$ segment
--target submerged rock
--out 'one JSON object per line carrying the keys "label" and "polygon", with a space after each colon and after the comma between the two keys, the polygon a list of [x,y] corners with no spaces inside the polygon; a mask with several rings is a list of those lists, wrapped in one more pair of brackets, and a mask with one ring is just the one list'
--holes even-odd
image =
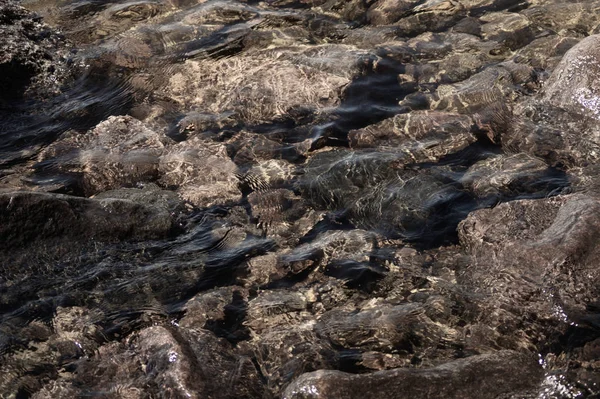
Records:
{"label": "submerged rock", "polygon": [[[459,226],[460,242],[472,256],[472,260],[459,272],[458,281],[474,293],[485,295],[486,299],[477,305],[476,309],[494,309],[486,312],[481,322],[498,332],[497,336],[487,333],[479,337],[488,340],[488,345],[496,345],[500,342],[513,348],[524,348],[536,350],[545,345],[549,337],[564,333],[570,323],[581,324],[594,323],[594,305],[600,296],[597,286],[599,277],[593,265],[599,250],[595,238],[600,227],[597,210],[600,206],[597,199],[585,195],[577,194],[546,199],[513,201],[493,208],[474,212]],[[531,320],[528,315],[536,315]]]}
{"label": "submerged rock", "polygon": [[[600,378],[597,356],[600,294],[597,270],[599,221],[598,142],[596,36],[598,17],[595,3],[523,2],[519,0],[348,0],[199,1],[51,2],[28,0],[26,5],[41,11],[83,47],[68,57],[84,71],[66,94],[39,111],[27,103],[6,122],[9,156],[2,158],[0,205],[0,396],[49,398],[78,396],[237,398],[397,398],[401,397],[514,398],[591,393]],[[12,101],[28,89],[62,73],[43,68],[57,64],[55,55],[43,53],[61,40],[22,9],[0,0],[0,29],[8,33],[8,44],[0,44],[0,69],[8,63],[14,80],[2,76]],[[48,193],[73,193],[87,198]]]}
{"label": "submerged rock", "polygon": [[43,150],[38,157],[38,169],[43,170],[59,170],[64,174],[81,176],[78,180],[85,194],[89,196],[103,191],[127,187],[134,187],[138,184],[156,181],[159,175],[159,158],[172,141],[163,134],[155,132],[143,123],[130,116],[111,116],[86,133],[68,132],[58,140]]}
{"label": "submerged rock", "polygon": [[234,110],[243,122],[251,124],[261,123],[282,116],[296,108],[320,109],[337,105],[341,88],[350,82],[348,78],[329,73],[315,66],[300,65],[279,57],[270,50],[245,54],[234,58],[195,60],[189,60],[173,70],[168,85],[164,88],[165,94],[186,107],[202,109],[203,112],[220,113]]}
{"label": "submerged rock", "polygon": [[433,111],[414,111],[409,113],[397,115],[391,118],[359,130],[351,131],[349,135],[350,145],[355,148],[377,148],[388,151],[392,149],[407,156],[406,163],[414,162],[435,161],[444,156],[461,150],[476,140],[473,134],[474,122],[469,116],[452,113]]}
{"label": "submerged rock", "polygon": [[159,184],[171,188],[175,188],[182,198],[199,207],[207,207],[217,204],[236,202],[241,199],[241,193],[238,187],[239,181],[237,177],[238,169],[234,162],[229,158],[225,145],[196,138],[191,139],[174,145],[160,157],[159,164],[160,179]]}
{"label": "submerged rock", "polygon": [[471,166],[463,176],[461,181],[463,185],[471,190],[480,197],[497,197],[502,196],[511,197],[530,194],[539,195],[557,189],[566,184],[566,180],[558,171],[552,171],[544,161],[527,154],[520,153],[512,155],[501,155],[478,162]]}
{"label": "submerged rock", "polygon": [[[509,397],[524,397],[534,394],[542,381],[543,371],[532,355],[509,351],[500,351],[493,354],[480,355],[458,360],[431,369],[418,369],[402,368],[358,375],[329,370],[321,370],[303,375],[286,388],[283,397],[287,399],[298,398],[387,398],[462,398],[471,397],[486,398]],[[513,370],[520,370],[516,374]]]}
{"label": "submerged rock", "polygon": [[168,207],[163,208],[160,204],[137,202],[133,200],[105,197],[97,199],[88,199],[62,195],[22,191],[0,194],[1,209],[0,216],[1,221],[0,234],[2,238],[1,249],[6,250],[27,247],[32,248],[32,242],[40,244],[53,242],[57,245],[72,245],[69,240],[80,242],[84,240],[112,241],[124,239],[134,239],[138,240],[164,237],[170,233],[174,227],[174,219]]}

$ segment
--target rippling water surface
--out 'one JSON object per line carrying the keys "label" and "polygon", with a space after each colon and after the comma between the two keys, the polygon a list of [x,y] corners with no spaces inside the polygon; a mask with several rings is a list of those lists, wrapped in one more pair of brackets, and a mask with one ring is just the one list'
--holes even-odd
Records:
{"label": "rippling water surface", "polygon": [[[594,1],[561,11],[555,2],[481,1],[450,2],[384,1],[48,1],[26,0],[21,5],[39,14],[61,41],[53,60],[65,73],[56,92],[38,96],[17,92],[0,102],[0,206],[5,206],[0,284],[0,391],[11,397],[281,397],[347,397],[315,382],[308,391],[289,385],[304,373],[324,369],[363,375],[376,371],[435,369],[447,363],[463,374],[461,361],[506,350],[540,356],[540,376],[523,371],[529,387],[507,382],[509,397],[580,397],[597,392],[592,343],[597,335],[592,298],[585,298],[591,315],[564,308],[546,274],[528,274],[512,264],[503,269],[491,265],[504,254],[491,256],[489,275],[477,268],[486,262],[470,240],[486,243],[486,228],[459,239],[462,223],[474,211],[570,194],[576,172],[558,150],[509,143],[505,137],[519,123],[512,109],[534,99],[566,51],[598,27],[581,16]],[[585,352],[587,380],[569,369],[567,358]],[[416,383],[438,393],[455,377],[428,382],[415,375]],[[561,30],[543,18],[559,20],[564,13],[574,16]],[[485,382],[510,374],[495,365],[500,373],[483,371]],[[468,384],[453,397],[480,397]],[[544,219],[522,210],[523,225]],[[490,395],[504,394],[496,383]],[[402,397],[383,390],[382,397]]]}

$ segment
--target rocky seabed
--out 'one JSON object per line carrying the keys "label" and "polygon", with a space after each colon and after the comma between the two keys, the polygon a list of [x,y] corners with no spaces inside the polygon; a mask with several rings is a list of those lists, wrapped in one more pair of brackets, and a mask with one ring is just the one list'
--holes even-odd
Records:
{"label": "rocky seabed", "polygon": [[340,398],[600,398],[600,1],[516,0],[113,0],[0,0],[0,398]]}

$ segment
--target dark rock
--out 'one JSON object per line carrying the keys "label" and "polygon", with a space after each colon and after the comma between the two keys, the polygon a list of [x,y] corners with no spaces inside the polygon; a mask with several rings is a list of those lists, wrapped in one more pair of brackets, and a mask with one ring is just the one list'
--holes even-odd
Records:
{"label": "dark rock", "polygon": [[[265,393],[259,382],[257,372],[251,359],[234,354],[229,344],[204,330],[190,329],[169,329],[156,325],[140,331],[130,340],[131,344],[125,351],[117,345],[110,344],[100,350],[101,356],[80,365],[74,385],[84,386],[90,393],[98,389],[102,392],[139,391],[171,395],[175,397],[204,397],[225,398],[260,397]],[[126,374],[128,383],[124,386],[119,383]]]}
{"label": "dark rock", "polygon": [[209,291],[200,293],[188,301],[185,306],[186,315],[177,323],[184,328],[192,328],[197,329],[206,328],[207,323],[215,323],[219,321],[224,321],[226,317],[226,307],[234,301],[234,292],[239,291],[239,287],[224,287]]}
{"label": "dark rock", "polygon": [[[544,373],[533,356],[510,351],[500,351],[496,353],[474,356],[452,362],[430,369],[417,369],[403,368],[367,374],[356,375],[330,370],[322,370],[305,374],[289,385],[282,396],[287,399],[296,398],[412,398],[416,397],[427,398],[458,398],[473,397],[486,398],[509,397],[524,397],[535,393]],[[519,374],[513,371],[519,369]]]}
{"label": "dark rock", "polygon": [[595,2],[587,3],[574,3],[553,2],[546,4],[536,4],[522,11],[522,15],[529,19],[535,25],[542,29],[546,29],[555,32],[562,37],[572,36],[581,38],[597,32],[594,32],[599,22],[597,12],[598,6]]}
{"label": "dark rock", "polygon": [[5,250],[10,248],[14,249],[26,246],[31,247],[32,242],[55,242],[58,246],[62,240],[75,240],[79,242],[86,239],[105,241],[128,239],[136,240],[163,237],[169,234],[174,226],[174,221],[168,209],[162,209],[156,205],[144,204],[125,199],[103,198],[97,200],[42,193],[26,192],[0,193],[1,211],[0,216],[1,222],[0,235],[2,239],[2,246]]}
{"label": "dark rock", "polygon": [[3,0],[0,4],[0,31],[3,37],[3,41],[0,47],[0,106],[5,107],[9,106],[25,94],[31,97],[46,97],[60,92],[60,84],[67,78],[66,66],[59,61],[59,55],[64,53],[62,48],[66,44],[61,36],[42,22],[40,17],[22,7],[18,2],[10,0]]}
{"label": "dark rock", "polygon": [[327,265],[324,271],[326,275],[332,276],[344,280],[349,288],[359,288],[369,291],[376,281],[382,278],[386,274],[387,270],[380,265],[375,264],[371,264],[371,262],[359,262],[351,260],[339,260],[331,262]]}
{"label": "dark rock", "polygon": [[264,190],[251,193],[248,197],[248,202],[250,203],[252,216],[264,232],[270,237],[279,237],[287,242],[288,245],[296,243],[303,236],[310,231],[317,222],[322,218],[321,214],[310,209],[304,200],[299,196],[295,195],[292,191],[283,189],[278,189],[274,190]]}
{"label": "dark rock", "polygon": [[576,166],[584,167],[594,163],[599,159],[600,153],[599,144],[595,138],[600,128],[600,122],[597,118],[581,113],[580,114],[534,99],[517,105],[514,110],[514,118],[505,132],[501,136],[502,146],[510,150],[524,152],[546,160],[550,164],[570,168]]}
{"label": "dark rock", "polygon": [[566,52],[581,40],[573,37],[563,37],[555,35],[541,37],[536,39],[516,52],[516,56],[525,61],[528,65],[541,71],[546,71],[546,74],[551,72],[561,60]]}
{"label": "dark rock", "polygon": [[326,265],[331,262],[338,260],[368,261],[370,253],[376,246],[376,234],[362,230],[355,229],[348,231],[327,231],[319,235],[313,241],[298,246],[288,253],[285,253],[280,256],[281,265],[292,273],[297,274],[303,271],[316,268],[320,265]]}
{"label": "dark rock", "polygon": [[441,1],[429,0],[430,1],[419,2],[419,4],[412,8],[411,12],[396,23],[399,34],[403,36],[415,36],[426,31],[437,32],[444,30],[452,26],[462,19],[467,16],[468,11],[466,7],[460,2]]}
{"label": "dark rock", "polygon": [[309,370],[329,369],[336,365],[336,354],[329,344],[318,338],[312,328],[312,323],[308,322],[303,324],[288,326],[275,327],[256,338],[253,344],[256,358],[263,376],[267,378],[267,386],[274,395],[279,395],[282,389],[303,373]]}
{"label": "dark rock", "polygon": [[281,324],[288,325],[295,319],[303,322],[307,317],[301,313],[307,310],[308,302],[306,296],[299,292],[288,292],[285,290],[275,290],[266,292],[260,294],[249,302],[248,309],[249,326],[255,332],[262,335],[268,329]]}
{"label": "dark rock", "polygon": [[531,21],[525,16],[516,13],[502,12],[496,13],[489,13],[479,19],[483,22],[481,28],[481,32],[484,39],[498,42],[512,50],[522,47],[530,42],[535,37],[535,32],[531,26]]}
{"label": "dark rock", "polygon": [[405,15],[409,14],[410,10],[421,2],[417,0],[407,1],[377,0],[369,7],[369,11],[367,13],[367,19],[370,24],[375,25],[384,25],[393,23],[397,21]]}

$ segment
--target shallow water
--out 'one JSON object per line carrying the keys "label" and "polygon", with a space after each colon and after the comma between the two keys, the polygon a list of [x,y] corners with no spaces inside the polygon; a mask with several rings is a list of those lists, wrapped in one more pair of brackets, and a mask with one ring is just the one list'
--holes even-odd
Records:
{"label": "shallow water", "polygon": [[[505,348],[563,355],[592,341],[593,333],[575,345],[549,333],[528,346],[508,339],[480,344],[457,339],[450,332],[477,325],[479,294],[474,287],[447,276],[462,270],[457,227],[472,212],[517,200],[540,199],[570,193],[571,178],[561,162],[537,158],[501,145],[494,135],[502,131],[502,112],[493,107],[532,98],[554,66],[538,67],[534,55],[521,64],[533,41],[554,35],[530,15],[528,28],[514,32],[511,17],[539,4],[523,2],[482,2],[463,14],[416,23],[414,9],[432,2],[414,2],[393,24],[377,26],[375,14],[334,1],[53,1],[27,0],[22,5],[40,14],[48,25],[60,31],[69,44],[58,62],[71,72],[57,95],[40,98],[16,96],[0,107],[0,193],[23,190],[92,198],[129,198],[110,189],[167,190],[177,193],[164,208],[174,224],[162,234],[121,232],[117,235],[68,235],[69,227],[52,230],[52,238],[35,234],[36,226],[26,225],[30,237],[2,249],[0,284],[0,353],[5,361],[0,388],[9,397],[52,397],[51,384],[73,384],[77,392],[62,391],[61,395],[119,395],[120,386],[138,387],[142,380],[106,374],[93,379],[83,364],[88,359],[104,371],[99,353],[112,345],[127,345],[150,326],[168,326],[176,330],[183,320],[224,340],[236,356],[249,356],[265,388],[259,393],[220,393],[213,397],[277,397],[300,373],[330,368],[356,373],[401,367],[434,367],[446,361]],[[418,292],[456,301],[425,323],[419,318],[410,334],[377,342],[375,326],[361,339],[334,338],[329,326],[319,326],[299,340],[297,366],[269,357],[282,348],[256,325],[263,319],[289,313],[289,330],[309,331],[307,326],[328,321],[323,312],[348,311],[387,300],[395,305],[419,302]],[[546,378],[539,386],[538,397],[577,397],[597,390],[577,380],[565,381],[566,369],[545,360]],[[221,315],[194,316],[193,304],[232,288]],[[257,301],[270,293],[302,293],[309,305],[286,300]],[[74,218],[87,224],[103,220],[105,203]],[[146,389],[172,397],[186,396],[166,382]],[[559,330],[573,321],[562,317],[541,321]],[[274,255],[278,266],[261,274],[256,271]],[[406,322],[405,310],[393,310],[390,323]],[[279,332],[283,322],[265,321],[267,327]],[[132,117],[143,125],[126,120],[108,119],[119,115]],[[384,354],[379,366],[364,359]],[[174,372],[157,364],[158,376]],[[76,342],[76,349],[63,349],[62,342]],[[69,328],[62,325],[63,317],[73,321]],[[482,70],[494,75],[493,86]],[[344,321],[332,324],[345,332]],[[191,356],[189,347],[179,355]],[[235,380],[244,385],[244,375]]]}

